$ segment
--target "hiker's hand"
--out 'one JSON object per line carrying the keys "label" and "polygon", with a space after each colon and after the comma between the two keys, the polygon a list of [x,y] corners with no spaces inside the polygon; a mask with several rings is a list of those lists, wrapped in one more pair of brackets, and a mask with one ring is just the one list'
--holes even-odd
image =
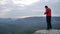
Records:
{"label": "hiker's hand", "polygon": [[46,14],[45,12],[44,15]]}

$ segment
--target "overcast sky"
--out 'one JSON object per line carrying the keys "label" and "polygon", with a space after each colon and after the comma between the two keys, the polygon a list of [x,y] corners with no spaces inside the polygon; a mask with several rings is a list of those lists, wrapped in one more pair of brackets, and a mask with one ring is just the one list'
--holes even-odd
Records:
{"label": "overcast sky", "polygon": [[50,0],[0,0],[0,18],[23,18],[33,16],[31,17],[36,16],[46,16],[44,14],[45,10],[44,6],[47,5],[52,9],[52,16],[60,16],[60,0],[52,0],[54,1]]}

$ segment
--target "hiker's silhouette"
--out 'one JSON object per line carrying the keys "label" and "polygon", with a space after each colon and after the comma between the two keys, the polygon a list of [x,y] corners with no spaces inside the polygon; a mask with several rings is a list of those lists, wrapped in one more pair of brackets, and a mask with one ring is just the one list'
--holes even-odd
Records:
{"label": "hiker's silhouette", "polygon": [[50,29],[52,29],[51,22],[51,9],[47,6],[45,6],[45,10],[46,9],[44,14],[46,14],[46,18],[47,24],[47,30]]}

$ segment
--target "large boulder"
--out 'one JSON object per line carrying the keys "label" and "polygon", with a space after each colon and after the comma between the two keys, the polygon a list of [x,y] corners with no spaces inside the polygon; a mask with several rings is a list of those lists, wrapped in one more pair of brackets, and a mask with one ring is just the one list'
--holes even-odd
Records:
{"label": "large boulder", "polygon": [[51,29],[53,30],[39,30],[33,33],[34,34],[60,34],[60,30],[55,30]]}

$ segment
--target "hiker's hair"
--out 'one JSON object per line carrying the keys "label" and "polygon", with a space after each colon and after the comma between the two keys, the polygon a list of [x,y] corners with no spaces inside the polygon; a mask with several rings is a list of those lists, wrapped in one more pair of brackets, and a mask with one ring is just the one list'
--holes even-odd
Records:
{"label": "hiker's hair", "polygon": [[46,8],[48,8],[47,4],[45,7]]}

